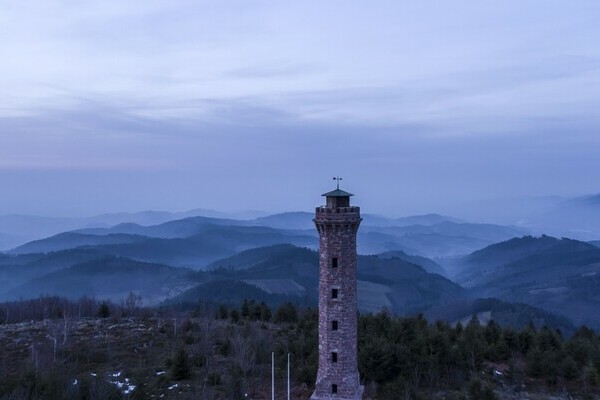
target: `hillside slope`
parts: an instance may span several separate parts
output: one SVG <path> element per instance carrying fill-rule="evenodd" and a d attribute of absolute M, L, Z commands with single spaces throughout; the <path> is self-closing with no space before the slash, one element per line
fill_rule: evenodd
<path fill-rule="evenodd" d="M 106 257 L 78 264 L 46 274 L 38 278 L 33 279 L 3 294 L 2 299 L 21 298 L 25 299 L 34 298 L 44 295 L 58 295 L 72 299 L 78 299 L 82 297 L 91 297 L 101 299 L 109 299 L 119 302 L 126 298 L 130 292 L 136 293 L 147 303 L 157 303 L 175 295 L 193 286 L 201 277 L 191 270 L 141 262 L 119 257 Z"/>
<path fill-rule="evenodd" d="M 213 219 L 196 217 L 188 219 L 168 222 L 157 226 L 145 227 L 133 224 L 122 224 L 109 229 L 98 229 L 66 233 L 28 243 L 13 250 L 10 254 L 23 255 L 34 252 L 39 253 L 83 248 L 109 255 L 121 256 L 147 262 L 199 269 L 203 269 L 209 263 L 247 249 L 276 244 L 287 243 L 303 246 L 316 247 L 317 237 L 297 232 L 257 226 L 247 226 L 229 225 L 221 220 L 222 224 L 213 224 Z"/>
<path fill-rule="evenodd" d="M 375 256 L 358 256 L 357 261 L 358 296 L 359 308 L 366 311 L 376 311 L 385 307 L 397 313 L 406 313 L 424 309 L 432 306 L 463 297 L 465 293 L 464 289 L 440 275 L 427 273 L 421 266 L 396 258 L 382 258 Z M 211 264 L 213 278 L 229 282 L 233 280 L 253 285 L 267 293 L 279 296 L 286 295 L 293 301 L 314 306 L 317 298 L 318 276 L 318 253 L 312 250 L 285 245 L 253 249 Z M 204 299 L 204 291 L 198 287 L 194 292 Z M 241 299 L 235 300 L 238 293 L 234 292 L 230 293 L 233 303 Z M 194 298 L 186 294 L 186 299 Z"/>
<path fill-rule="evenodd" d="M 456 276 L 456 281 L 469 289 L 474 297 L 493 297 L 513 302 L 520 302 L 539 307 L 568 317 L 577 324 L 585 324 L 600 329 L 600 315 L 597 311 L 600 306 L 600 294 L 597 289 L 600 285 L 600 248 L 587 243 L 565 238 L 561 239 L 545 236 L 539 238 L 527 236 L 494 245 L 473 253 L 459 261 L 460 271 Z"/>

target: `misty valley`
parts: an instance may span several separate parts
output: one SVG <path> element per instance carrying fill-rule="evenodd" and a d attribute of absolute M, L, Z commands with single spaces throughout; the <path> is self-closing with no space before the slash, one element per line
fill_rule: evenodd
<path fill-rule="evenodd" d="M 278 396 L 283 396 L 285 355 L 293 354 L 293 398 L 308 399 L 316 371 L 316 314 L 319 274 L 318 236 L 310 212 L 233 216 L 199 209 L 184 213 L 152 212 L 102 215 L 91 218 L 55 218 L 20 215 L 0 217 L 0 238 L 4 251 L 0 253 L 0 341 L 4 349 L 0 366 L 0 399 L 43 398 L 206 398 L 268 398 L 271 349 L 277 353 Z M 597 195 L 560 203 L 561 217 L 542 218 L 548 211 L 516 225 L 481 223 L 435 214 L 394 218 L 365 214 L 358 234 L 357 281 L 359 320 L 359 369 L 369 398 L 477 398 L 561 398 L 560 392 L 590 398 L 598 394 L 600 358 L 600 292 L 600 224 L 590 224 L 600 218 L 600 204 Z M 52 375 L 52 365 L 69 379 Z"/>

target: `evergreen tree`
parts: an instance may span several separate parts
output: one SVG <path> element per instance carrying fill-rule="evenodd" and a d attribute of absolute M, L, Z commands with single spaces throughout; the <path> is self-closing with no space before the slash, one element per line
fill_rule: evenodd
<path fill-rule="evenodd" d="M 590 385 L 591 386 L 597 386 L 600 381 L 600 375 L 598 371 L 594 365 L 590 363 L 584 370 L 586 383 Z"/>
<path fill-rule="evenodd" d="M 241 308 L 241 315 L 242 319 L 248 319 L 250 315 L 250 305 L 248 300 L 246 299 L 244 299 Z"/>
<path fill-rule="evenodd" d="M 266 303 L 262 302 L 261 301 L 260 306 L 261 313 L 260 318 L 261 320 L 266 322 L 270 321 L 272 315 L 269 307 Z"/>
<path fill-rule="evenodd" d="M 292 303 L 288 302 L 283 304 L 277 309 L 275 313 L 274 320 L 277 323 L 292 323 L 297 322 L 298 318 L 297 311 L 296 307 Z"/>
<path fill-rule="evenodd" d="M 188 356 L 184 348 L 182 346 L 177 352 L 173 360 L 171 368 L 171 373 L 172 379 L 177 380 L 183 380 L 191 378 L 191 372 L 189 360 Z"/>
<path fill-rule="evenodd" d="M 232 309 L 230 313 L 230 315 L 231 321 L 235 323 L 239 322 L 240 318 L 240 314 L 238 310 L 236 309 Z"/>
<path fill-rule="evenodd" d="M 108 318 L 111 314 L 110 308 L 106 302 L 102 302 L 99 308 L 98 312 L 98 316 L 101 318 Z"/>
<path fill-rule="evenodd" d="M 217 318 L 220 319 L 227 319 L 229 315 L 229 312 L 227 306 L 223 304 L 220 304 L 217 313 Z"/>

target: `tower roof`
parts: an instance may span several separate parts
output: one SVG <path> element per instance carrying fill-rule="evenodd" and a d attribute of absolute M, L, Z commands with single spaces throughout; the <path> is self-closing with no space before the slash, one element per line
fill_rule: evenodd
<path fill-rule="evenodd" d="M 346 197 L 353 196 L 353 194 L 349 193 L 338 188 L 338 189 L 322 194 L 322 196 L 331 197 Z"/>

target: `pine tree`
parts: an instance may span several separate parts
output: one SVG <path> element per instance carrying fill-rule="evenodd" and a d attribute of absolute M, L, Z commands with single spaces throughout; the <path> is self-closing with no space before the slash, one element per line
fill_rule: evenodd
<path fill-rule="evenodd" d="M 172 363 L 171 372 L 172 379 L 176 380 L 180 380 L 189 379 L 191 376 L 191 372 L 189 360 L 188 356 L 184 348 L 182 346 L 176 354 L 174 359 Z"/>
<path fill-rule="evenodd" d="M 297 310 L 295 306 L 290 302 L 288 302 L 281 305 L 276 311 L 274 317 L 274 321 L 277 323 L 292 323 L 297 322 L 298 318 Z"/>
<path fill-rule="evenodd" d="M 261 320 L 266 322 L 270 321 L 270 320 L 272 316 L 271 311 L 269 307 L 266 303 L 262 302 L 260 304 L 261 314 L 260 318 Z"/>
<path fill-rule="evenodd" d="M 227 306 L 223 304 L 221 304 L 218 309 L 217 314 L 217 318 L 220 319 L 227 319 L 229 312 Z"/>
<path fill-rule="evenodd" d="M 99 308 L 98 315 L 101 318 L 108 318 L 111 314 L 110 308 L 106 302 L 102 302 Z"/>
<path fill-rule="evenodd" d="M 248 319 L 250 315 L 250 305 L 248 300 L 246 299 L 244 299 L 242 304 L 241 311 L 241 315 L 242 319 Z"/>

